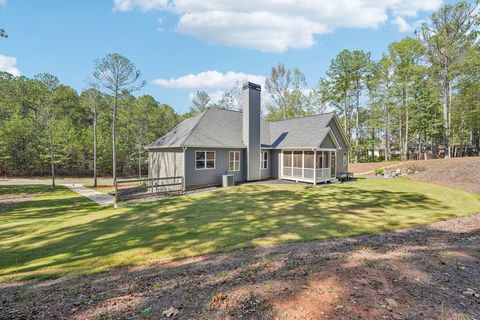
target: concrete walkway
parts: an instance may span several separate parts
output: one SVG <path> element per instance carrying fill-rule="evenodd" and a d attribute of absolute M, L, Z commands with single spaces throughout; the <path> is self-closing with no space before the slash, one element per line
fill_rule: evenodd
<path fill-rule="evenodd" d="M 62 184 L 62 185 L 79 194 L 95 202 L 99 205 L 102 206 L 106 206 L 111 205 L 115 202 L 114 201 L 115 198 L 111 195 L 100 192 L 87 188 L 82 185 L 72 184 Z"/>

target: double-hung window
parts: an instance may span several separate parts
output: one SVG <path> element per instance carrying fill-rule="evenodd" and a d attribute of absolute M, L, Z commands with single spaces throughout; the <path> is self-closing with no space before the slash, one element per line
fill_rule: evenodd
<path fill-rule="evenodd" d="M 348 153 L 343 153 L 343 166 L 345 166 L 345 168 L 348 164 Z"/>
<path fill-rule="evenodd" d="M 195 166 L 197 170 L 208 169 L 215 169 L 215 151 L 196 151 L 195 154 L 196 155 L 195 160 Z"/>
<path fill-rule="evenodd" d="M 268 169 L 268 152 L 264 151 L 262 151 L 261 156 L 261 169 Z"/>
<path fill-rule="evenodd" d="M 240 171 L 240 151 L 230 151 L 229 154 L 229 171 Z"/>

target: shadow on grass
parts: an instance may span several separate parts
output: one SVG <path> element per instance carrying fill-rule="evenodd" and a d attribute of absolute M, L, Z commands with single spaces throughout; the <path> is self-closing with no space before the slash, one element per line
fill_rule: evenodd
<path fill-rule="evenodd" d="M 60 199 L 42 198 L 17 207 L 9 213 L 9 217 L 18 221 L 33 219 L 30 224 L 26 222 L 13 228 L 0 227 L 0 240 L 21 239 L 1 243 L 2 258 L 0 262 L 1 276 L 46 276 L 53 272 L 87 272 L 106 269 L 110 265 L 126 265 L 256 246 L 271 245 L 283 242 L 300 241 L 350 236 L 397 228 L 455 216 L 450 207 L 444 203 L 420 193 L 383 190 L 368 190 L 348 184 L 339 188 L 327 188 L 305 187 L 296 191 L 288 190 L 275 190 L 263 185 L 253 185 L 187 197 L 174 198 L 118 209 L 101 209 L 89 201 L 69 193 Z M 40 228 L 31 234 L 27 234 L 34 223 L 52 223 L 52 228 Z M 89 214 L 95 214 L 94 218 L 87 219 Z"/>
<path fill-rule="evenodd" d="M 256 248 L 198 258 L 185 262 L 131 269 L 125 268 L 103 274 L 85 277 L 66 277 L 47 283 L 20 283 L 8 285 L 0 293 L 6 318 L 38 316 L 42 318 L 76 316 L 83 318 L 115 319 L 120 318 L 144 318 L 155 319 L 165 310 L 171 307 L 179 308 L 180 312 L 176 319 L 204 318 L 213 319 L 231 318 L 272 319 L 282 317 L 287 306 L 291 318 L 297 312 L 306 312 L 298 318 L 314 317 L 348 318 L 361 312 L 363 317 L 368 319 L 392 317 L 392 313 L 382 306 L 386 297 L 394 297 L 401 306 L 394 310 L 396 316 L 405 319 L 449 317 L 455 315 L 480 316 L 480 309 L 475 297 L 466 298 L 462 293 L 463 288 L 471 287 L 471 278 L 480 275 L 477 265 L 480 236 L 477 230 L 460 233 L 424 228 L 400 232 L 394 232 L 337 240 L 333 239 L 306 243 L 287 244 L 268 248 Z M 366 257 L 363 263 L 351 264 L 352 257 L 367 250 L 371 252 L 372 258 Z M 324 287 L 338 296 L 329 301 L 332 305 L 321 305 L 327 297 L 317 290 Z M 315 307 L 311 311 L 318 314 L 306 314 L 310 310 L 298 309 L 310 306 L 302 299 L 308 299 Z M 218 307 L 218 295 L 226 298 L 225 307 Z M 458 253 L 458 259 L 445 260 L 453 252 Z M 396 250 L 404 254 L 386 255 Z M 447 262 L 438 263 L 438 256 Z M 463 266 L 467 271 L 459 270 L 458 265 Z M 252 298 L 259 303 L 252 305 Z M 339 305 L 343 308 L 333 308 Z"/>

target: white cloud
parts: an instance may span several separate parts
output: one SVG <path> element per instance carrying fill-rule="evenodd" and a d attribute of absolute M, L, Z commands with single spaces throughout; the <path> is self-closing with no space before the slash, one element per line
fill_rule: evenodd
<path fill-rule="evenodd" d="M 16 66 L 16 59 L 17 58 L 8 56 L 2 55 L 0 53 L 0 71 L 8 72 L 9 73 L 15 76 L 19 76 L 21 75 L 20 71 Z"/>
<path fill-rule="evenodd" d="M 265 80 L 264 76 L 241 73 L 231 71 L 224 73 L 214 70 L 202 72 L 195 74 L 189 74 L 178 78 L 162 79 L 157 79 L 152 82 L 158 85 L 166 88 L 199 89 L 231 89 L 237 81 L 242 82 L 246 80 L 257 83 L 263 86 Z"/>
<path fill-rule="evenodd" d="M 114 0 L 115 9 L 125 11 L 137 8 L 143 11 L 155 9 L 172 12 L 179 16 L 176 31 L 197 37 L 212 43 L 217 43 L 229 46 L 258 49 L 265 51 L 282 52 L 290 48 L 308 48 L 315 44 L 315 36 L 331 32 L 338 28 L 376 28 L 390 20 L 399 27 L 405 29 L 408 24 L 404 18 L 417 16 L 419 12 L 428 12 L 436 9 L 441 5 L 442 0 L 307 0 L 266 0 L 262 1 L 252 0 L 211 0 L 207 1 L 189 0 Z"/>
<path fill-rule="evenodd" d="M 407 23 L 405 19 L 399 16 L 398 16 L 393 20 L 393 24 L 397 26 L 399 32 L 409 32 L 413 30 L 413 27 L 408 23 Z"/>
<path fill-rule="evenodd" d="M 0 5 L 4 5 L 6 2 L 6 0 L 0 0 Z"/>
<path fill-rule="evenodd" d="M 114 0 L 114 8 L 117 10 L 122 11 L 126 11 L 130 10 L 134 8 L 139 8 L 143 11 L 146 11 L 154 9 L 162 8 L 166 8 L 168 5 L 168 0 Z"/>

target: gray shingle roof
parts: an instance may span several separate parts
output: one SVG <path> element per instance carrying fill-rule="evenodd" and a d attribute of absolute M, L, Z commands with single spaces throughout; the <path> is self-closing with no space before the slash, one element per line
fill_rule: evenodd
<path fill-rule="evenodd" d="M 149 148 L 199 147 L 222 148 L 245 148 L 242 138 L 242 112 L 219 109 L 210 109 L 196 116 L 185 120 L 165 135 L 147 147 Z M 269 122 L 261 118 L 261 143 L 263 148 L 276 148 L 280 149 L 291 148 L 313 148 L 319 146 L 330 130 L 328 124 L 334 115 L 334 113 L 326 113 L 317 115 L 287 120 Z"/>
<path fill-rule="evenodd" d="M 317 115 L 304 117 L 293 119 L 270 122 L 270 133 L 271 141 L 270 146 L 273 148 L 283 149 L 288 148 L 311 148 L 318 147 L 330 130 L 328 124 L 334 115 L 334 113 L 326 113 Z"/>

